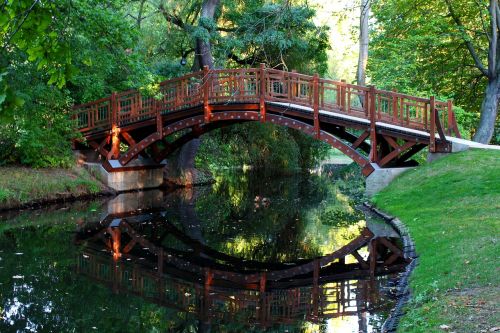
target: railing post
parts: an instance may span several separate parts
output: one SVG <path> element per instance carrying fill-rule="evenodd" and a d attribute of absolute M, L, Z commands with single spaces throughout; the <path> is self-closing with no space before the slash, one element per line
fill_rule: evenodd
<path fill-rule="evenodd" d="M 453 104 L 452 100 L 448 100 L 448 113 L 451 114 L 451 124 L 448 125 L 453 127 L 450 130 L 450 136 L 452 130 L 455 134 L 457 138 L 461 138 L 461 135 L 459 131 L 458 126 L 456 119 L 455 114 L 453 110 Z"/>
<path fill-rule="evenodd" d="M 110 105 L 111 107 L 111 125 L 116 125 L 118 121 L 118 108 L 116 94 L 117 96 L 116 92 L 112 92 L 111 97 Z"/>
<path fill-rule="evenodd" d="M 378 159 L 377 146 L 376 119 L 376 113 L 375 86 L 371 85 L 368 92 L 369 96 L 368 100 L 369 104 L 367 107 L 369 111 L 370 123 L 370 140 L 371 142 L 370 159 L 371 162 L 377 162 Z"/>
<path fill-rule="evenodd" d="M 291 80 L 291 88 L 292 86 L 291 93 L 291 100 L 293 100 L 299 97 L 298 94 L 298 84 L 299 80 L 298 80 L 297 76 L 293 75 L 297 73 L 297 71 L 293 69 L 291 72 L 293 77 L 294 77 L 294 80 Z"/>
<path fill-rule="evenodd" d="M 313 79 L 313 113 L 314 129 L 316 136 L 317 139 L 321 138 L 320 137 L 320 132 L 319 111 L 319 76 L 318 74 L 314 74 Z"/>
<path fill-rule="evenodd" d="M 265 64 L 261 62 L 260 67 L 259 74 L 260 82 L 259 96 L 260 117 L 260 121 L 265 123 L 266 119 L 266 112 L 265 99 L 266 87 L 265 68 Z"/>
<path fill-rule="evenodd" d="M 398 98 L 396 94 L 397 94 L 397 90 L 395 89 L 393 89 L 392 92 L 393 92 L 392 97 L 392 104 L 393 118 L 393 122 L 396 122 L 398 117 Z"/>
<path fill-rule="evenodd" d="M 159 136 L 160 141 L 161 140 L 163 136 L 163 129 L 162 116 L 158 106 L 158 100 L 156 100 L 153 96 L 153 105 L 154 111 L 156 115 L 156 118 L 157 132 Z"/>
<path fill-rule="evenodd" d="M 313 270 L 313 288 L 312 293 L 313 301 L 312 299 L 313 309 L 313 318 L 316 319 L 318 318 L 319 308 L 319 280 L 320 264 L 319 259 L 315 259 L 313 262 L 314 267 Z"/>
<path fill-rule="evenodd" d="M 349 109 L 348 106 L 346 109 L 346 84 L 347 84 L 345 79 L 342 79 L 341 81 L 342 83 L 340 87 L 340 102 L 341 110 L 346 113 L 348 113 Z"/>
<path fill-rule="evenodd" d="M 370 258 L 369 265 L 370 279 L 374 279 L 376 270 L 377 258 L 377 239 L 373 239 L 369 244 L 369 254 Z"/>
<path fill-rule="evenodd" d="M 210 123 L 211 113 L 209 102 L 209 95 L 210 89 L 209 85 L 211 84 L 211 80 L 210 76 L 209 67 L 204 65 L 203 70 L 203 101 L 204 115 L 204 119 L 205 123 Z"/>
<path fill-rule="evenodd" d="M 213 274 L 209 267 L 205 268 L 205 279 L 204 284 L 203 307 L 202 316 L 205 321 L 209 318 L 208 313 L 210 309 L 210 300 L 209 302 L 210 295 L 210 291 L 213 279 Z"/>
<path fill-rule="evenodd" d="M 452 131 L 454 131 L 453 111 L 452 101 L 451 99 L 447 100 L 447 117 L 448 121 L 447 128 L 447 134 L 451 136 L 452 135 Z"/>
<path fill-rule="evenodd" d="M 431 152 L 435 152 L 435 140 L 436 122 L 435 101 L 435 96 L 431 96 L 430 99 L 430 136 L 429 151 Z"/>

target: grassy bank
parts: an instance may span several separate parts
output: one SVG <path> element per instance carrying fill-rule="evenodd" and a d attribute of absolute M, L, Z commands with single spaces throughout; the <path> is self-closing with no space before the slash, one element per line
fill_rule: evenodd
<path fill-rule="evenodd" d="M 498 265 L 500 220 L 500 151 L 472 150 L 466 152 L 454 154 L 447 157 L 404 174 L 378 195 L 373 200 L 378 207 L 393 215 L 397 216 L 407 225 L 414 240 L 419 257 L 419 264 L 413 273 L 410 284 L 413 292 L 412 300 L 408 306 L 408 311 L 401 321 L 399 332 L 490 332 L 500 325 L 499 305 L 500 295 L 500 270 Z"/>
<path fill-rule="evenodd" d="M 0 167 L 0 209 L 8 209 L 28 205 L 34 203 L 48 202 L 60 199 L 64 199 L 94 195 L 107 190 L 101 183 L 93 178 L 84 168 L 76 167 L 69 169 L 36 169 L 21 167 Z"/>

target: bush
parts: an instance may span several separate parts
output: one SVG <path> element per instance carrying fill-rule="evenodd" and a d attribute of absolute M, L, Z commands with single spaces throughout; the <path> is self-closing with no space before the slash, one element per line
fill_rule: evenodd
<path fill-rule="evenodd" d="M 74 129 L 68 113 L 72 102 L 66 93 L 46 84 L 40 83 L 33 86 L 23 97 L 25 102 L 8 121 L 0 125 L 0 165 L 11 164 L 22 164 L 34 167 L 69 167 L 73 162 L 73 156 L 71 150 L 71 140 L 77 133 Z"/>

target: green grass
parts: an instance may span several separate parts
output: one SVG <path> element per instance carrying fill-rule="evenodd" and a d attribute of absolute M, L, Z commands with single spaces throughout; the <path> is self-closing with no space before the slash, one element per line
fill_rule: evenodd
<path fill-rule="evenodd" d="M 373 201 L 381 209 L 400 218 L 408 227 L 415 242 L 417 251 L 420 256 L 418 265 L 412 275 L 410 284 L 414 295 L 398 330 L 402 332 L 488 332 L 491 328 L 500 326 L 499 306 L 500 292 L 500 267 L 498 263 L 500 252 L 499 242 L 500 220 L 500 151 L 486 150 L 471 150 L 465 152 L 454 154 L 410 171 L 400 176 L 388 187 L 374 197 Z"/>
<path fill-rule="evenodd" d="M 10 208 L 36 201 L 45 200 L 53 200 L 59 198 L 66 198 L 72 196 L 78 196 L 90 194 L 96 194 L 104 189 L 102 184 L 96 180 L 84 169 L 79 167 L 75 167 L 71 169 L 35 169 L 23 167 L 0 167 L 0 208 Z"/>

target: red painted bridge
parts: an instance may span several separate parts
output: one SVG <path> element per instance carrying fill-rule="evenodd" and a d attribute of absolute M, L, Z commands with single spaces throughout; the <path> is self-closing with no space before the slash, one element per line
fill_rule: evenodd
<path fill-rule="evenodd" d="M 108 171 L 126 170 L 128 164 L 139 156 L 150 157 L 158 163 L 179 147 L 196 137 L 215 129 L 237 123 L 256 121 L 271 123 L 296 129 L 327 143 L 343 152 L 360 166 L 366 176 L 374 171 L 373 163 L 381 167 L 395 167 L 415 165 L 411 158 L 428 145 L 430 152 L 451 152 L 451 144 L 446 136 L 460 137 L 451 102 L 436 101 L 434 97 L 426 98 L 411 96 L 394 91 L 379 90 L 373 86 L 360 86 L 322 78 L 267 68 L 262 64 L 260 68 L 203 70 L 160 83 L 160 98 L 144 96 L 137 90 L 115 93 L 110 96 L 74 107 L 74 118 L 87 143 L 100 154 Z M 85 144 L 77 141 L 76 147 Z"/>

